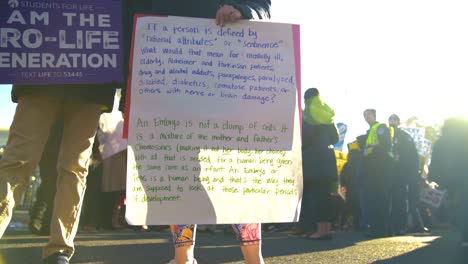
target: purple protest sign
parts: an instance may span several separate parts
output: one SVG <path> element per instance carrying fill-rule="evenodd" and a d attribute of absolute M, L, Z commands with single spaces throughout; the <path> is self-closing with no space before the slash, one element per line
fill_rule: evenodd
<path fill-rule="evenodd" d="M 0 84 L 70 84 L 123 82 L 122 67 L 121 4 L 120 0 L 47 0 L 43 1 L 23 0 L 1 0 L 0 5 Z"/>

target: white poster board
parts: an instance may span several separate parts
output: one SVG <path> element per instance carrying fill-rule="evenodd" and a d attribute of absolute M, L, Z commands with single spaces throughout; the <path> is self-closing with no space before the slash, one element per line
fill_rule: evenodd
<path fill-rule="evenodd" d="M 132 225 L 181 224 L 193 223 L 204 224 L 227 223 L 290 222 L 298 220 L 302 193 L 302 171 L 298 92 L 300 80 L 299 67 L 299 27 L 295 25 L 245 21 L 221 27 L 215 25 L 215 19 L 173 17 L 141 16 L 136 19 L 133 45 L 131 86 L 129 95 L 128 132 L 127 199 L 126 219 Z"/>

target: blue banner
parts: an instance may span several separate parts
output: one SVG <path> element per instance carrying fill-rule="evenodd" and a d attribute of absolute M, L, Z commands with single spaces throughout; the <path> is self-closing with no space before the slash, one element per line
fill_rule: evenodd
<path fill-rule="evenodd" d="M 52 83 L 61 84 L 97 83 L 122 82 L 122 38 L 121 34 L 122 20 L 120 0 L 45 0 L 41 1 L 29 0 L 1 0 L 0 5 L 0 84 L 48 84 Z"/>
<path fill-rule="evenodd" d="M 337 123 L 336 125 L 338 132 L 339 137 L 339 141 L 334 145 L 334 149 L 342 151 L 344 143 L 346 132 L 347 134 L 347 125 L 343 123 Z"/>

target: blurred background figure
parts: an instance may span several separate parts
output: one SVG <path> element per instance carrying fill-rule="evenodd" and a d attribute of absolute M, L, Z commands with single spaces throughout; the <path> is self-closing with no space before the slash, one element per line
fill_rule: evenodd
<path fill-rule="evenodd" d="M 95 139 L 88 170 L 89 170 L 86 183 L 86 189 L 80 219 L 81 232 L 95 232 L 99 229 L 106 228 L 106 215 L 104 214 L 106 205 L 104 202 L 101 187 L 101 183 L 103 171 L 102 164 L 102 159 L 98 148 L 99 144 L 99 140 Z"/>
<path fill-rule="evenodd" d="M 460 118 L 451 118 L 446 120 L 443 127 L 441 136 L 436 142 L 433 147 L 432 160 L 429 169 L 429 179 L 438 183 L 442 189 L 448 190 L 449 198 L 453 203 L 453 208 L 447 212 L 453 212 L 455 221 L 461 233 L 461 247 L 468 247 L 468 174 L 466 168 L 468 161 L 468 120 Z"/>
<path fill-rule="evenodd" d="M 412 137 L 406 132 L 400 128 L 400 119 L 396 114 L 392 114 L 388 120 L 391 131 L 393 135 L 392 140 L 392 147 L 394 162 L 393 174 L 391 177 L 391 220 L 391 232 L 395 235 L 401 235 L 406 233 L 408 228 L 407 224 L 408 220 L 408 188 L 410 182 L 417 183 L 419 176 L 419 158 L 416 146 Z M 410 195 L 416 195 L 420 193 L 413 193 Z"/>
<path fill-rule="evenodd" d="M 110 225 L 112 229 L 119 229 L 126 228 L 127 224 L 125 220 L 125 201 L 126 179 L 127 151 L 126 149 L 102 160 L 103 171 L 102 178 L 102 184 L 101 188 L 107 205 L 105 209 L 106 215 L 110 215 Z"/>
<path fill-rule="evenodd" d="M 341 172 L 340 177 L 340 186 L 345 187 L 346 216 L 352 219 L 348 219 L 351 225 L 351 229 L 356 230 L 361 230 L 362 224 L 361 204 L 360 199 L 360 182 L 359 182 L 362 172 L 362 155 L 361 150 L 357 141 L 348 144 L 348 158 Z"/>
<path fill-rule="evenodd" d="M 102 114 L 99 121 L 99 126 L 97 134 L 97 138 L 99 142 L 99 152 L 102 159 L 102 172 L 101 189 L 104 206 L 103 208 L 104 214 L 108 216 L 105 221 L 105 227 L 113 229 L 119 229 L 127 227 L 125 220 L 125 203 L 127 152 L 127 140 L 123 138 L 123 119 L 122 112 L 120 112 L 118 102 L 122 99 L 121 90 L 117 89 L 115 96 L 114 105 L 112 112 Z"/>

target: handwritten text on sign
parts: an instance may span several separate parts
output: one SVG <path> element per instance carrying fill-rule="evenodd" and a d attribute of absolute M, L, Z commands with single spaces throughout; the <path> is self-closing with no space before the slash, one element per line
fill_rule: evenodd
<path fill-rule="evenodd" d="M 302 178 L 296 88 L 296 78 L 294 56 L 294 44 L 291 25 L 253 22 L 243 22 L 223 28 L 215 26 L 214 20 L 173 17 L 140 17 L 137 21 L 134 39 L 129 138 L 129 151 L 127 185 L 129 206 L 127 219 L 134 224 L 203 223 L 285 222 L 297 219 L 302 186 Z"/>
<path fill-rule="evenodd" d="M 99 1 L 82 0 L 76 1 L 59 0 L 49 1 L 42 1 L 13 0 L 9 1 L 0 1 L 0 83 L 33 84 L 60 83 L 98 83 L 118 81 L 122 81 L 121 54 L 121 7 L 118 1 L 113 0 Z"/>

